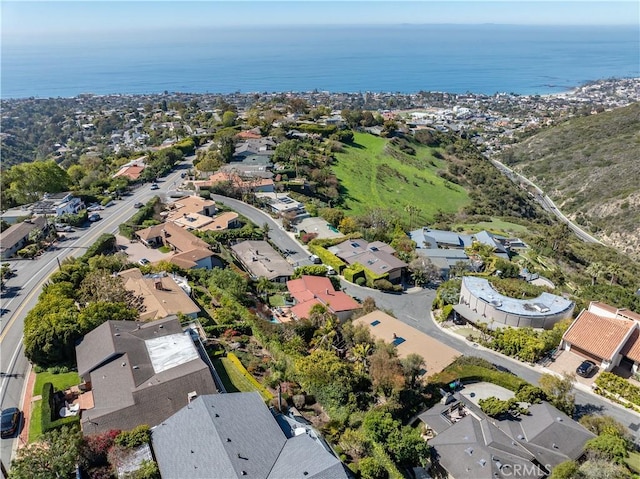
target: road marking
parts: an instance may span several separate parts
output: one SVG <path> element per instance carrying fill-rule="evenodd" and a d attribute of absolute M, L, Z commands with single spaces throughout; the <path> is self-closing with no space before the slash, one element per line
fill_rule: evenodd
<path fill-rule="evenodd" d="M 410 319 L 415 322 L 418 322 L 419 320 L 411 316 L 407 315 L 404 316 Z"/>
<path fill-rule="evenodd" d="M 6 374 L 12 374 L 13 368 L 17 359 L 19 353 L 22 348 L 22 341 L 23 337 L 21 337 L 19 344 L 14 353 L 10 361 L 9 367 L 7 369 Z M 2 381 L 2 385 L 0 387 L 1 394 L 0 395 L 0 401 L 4 404 L 4 398 L 7 390 L 6 386 L 8 381 L 11 378 L 5 375 Z"/>

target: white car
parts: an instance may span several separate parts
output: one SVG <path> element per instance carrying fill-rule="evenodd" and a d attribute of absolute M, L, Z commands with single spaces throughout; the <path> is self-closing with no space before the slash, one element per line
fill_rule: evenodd
<path fill-rule="evenodd" d="M 144 266 L 145 265 L 149 264 L 150 262 L 149 260 L 145 258 L 141 258 L 138 262 L 139 264 Z"/>

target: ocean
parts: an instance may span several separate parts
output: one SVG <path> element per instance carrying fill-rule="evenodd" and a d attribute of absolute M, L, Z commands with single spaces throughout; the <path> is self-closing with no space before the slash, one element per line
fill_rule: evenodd
<path fill-rule="evenodd" d="M 567 90 L 588 81 L 616 77 L 640 77 L 640 34 L 637 26 L 594 27 L 574 26 L 512 26 L 481 25 L 314 26 L 310 27 L 215 28 L 204 30 L 159 31 L 145 30 L 107 35 L 69 34 L 52 38 L 2 38 L 1 99 L 31 97 L 70 97 L 83 93 L 106 94 L 136 94 L 170 92 L 210 93 L 300 91 L 361 92 L 398 92 L 437 91 L 457 93 L 482 93 L 511 92 L 521 94 L 548 94 Z"/>

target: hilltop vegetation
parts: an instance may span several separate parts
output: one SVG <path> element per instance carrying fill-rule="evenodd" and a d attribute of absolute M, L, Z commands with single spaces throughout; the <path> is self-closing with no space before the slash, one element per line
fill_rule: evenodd
<path fill-rule="evenodd" d="M 502 160 L 536 183 L 556 202 L 563 212 L 611 245 L 635 257 L 640 258 L 640 162 L 637 155 L 640 150 L 640 102 L 630 106 L 603 113 L 573 119 L 538 134 L 515 146 L 503 155 Z"/>
<path fill-rule="evenodd" d="M 362 133 L 354 133 L 354 143 L 345 147 L 343 153 L 336 153 L 336 162 L 332 168 L 340 182 L 341 192 L 344 196 L 344 207 L 350 215 L 359 215 L 372 208 L 388 208 L 400 214 L 409 204 L 419 209 L 414 219 L 414 225 L 433 219 L 438 210 L 448 213 L 455 213 L 470 201 L 468 195 L 463 188 L 437 175 L 439 170 L 445 167 L 445 161 L 434 156 L 435 149 L 419 145 L 412 145 L 414 155 L 404 152 L 386 139 Z"/>

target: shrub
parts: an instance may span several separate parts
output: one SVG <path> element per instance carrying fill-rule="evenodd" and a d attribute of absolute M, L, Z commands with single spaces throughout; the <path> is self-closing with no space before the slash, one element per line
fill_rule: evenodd
<path fill-rule="evenodd" d="M 391 282 L 385 279 L 378 279 L 373 282 L 374 289 L 380 289 L 378 290 L 388 291 L 393 290 L 394 286 Z"/>
<path fill-rule="evenodd" d="M 374 457 L 367 457 L 358 462 L 358 467 L 361 479 L 388 479 L 388 473 L 384 466 Z"/>
<path fill-rule="evenodd" d="M 622 398 L 636 405 L 640 405 L 640 388 L 631 384 L 626 380 L 612 373 L 604 371 L 600 375 L 595 382 L 596 386 L 607 391 L 618 394 Z"/>
<path fill-rule="evenodd" d="M 150 429 L 148 425 L 140 425 L 129 431 L 123 431 L 118 434 L 114 441 L 116 445 L 126 448 L 131 449 L 141 446 L 141 445 L 149 443 L 151 435 Z"/>
<path fill-rule="evenodd" d="M 42 390 L 41 413 L 41 429 L 43 433 L 59 429 L 67 425 L 72 426 L 76 423 L 79 423 L 79 416 L 73 416 L 57 419 L 55 419 L 57 415 L 55 410 L 56 406 L 54 387 L 52 383 L 49 382 L 44 384 Z"/>
<path fill-rule="evenodd" d="M 314 240 L 309 243 L 309 249 L 311 253 L 317 255 L 321 260 L 325 264 L 332 267 L 334 270 L 340 274 L 346 266 L 346 263 L 323 247 L 313 243 L 317 240 Z"/>
<path fill-rule="evenodd" d="M 453 310 L 453 305 L 449 304 L 447 304 L 442 308 L 440 316 L 440 320 L 442 321 L 446 321 L 450 316 Z"/>
<path fill-rule="evenodd" d="M 363 286 L 366 284 L 366 280 L 363 276 L 356 278 L 355 284 L 356 284 L 359 286 Z"/>
<path fill-rule="evenodd" d="M 518 390 L 515 396 L 516 400 L 522 402 L 526 402 L 532 404 L 540 403 L 542 400 L 546 400 L 546 396 L 544 392 L 539 388 L 535 386 L 528 384 L 523 384 Z"/>
<path fill-rule="evenodd" d="M 314 232 L 312 233 L 305 233 L 301 236 L 301 240 L 303 244 L 308 244 L 311 240 L 315 239 L 318 235 L 319 234 Z"/>
<path fill-rule="evenodd" d="M 86 260 L 92 257 L 102 254 L 107 254 L 111 253 L 115 250 L 116 244 L 116 237 L 111 234 L 102 234 L 87 250 L 81 259 Z"/>

